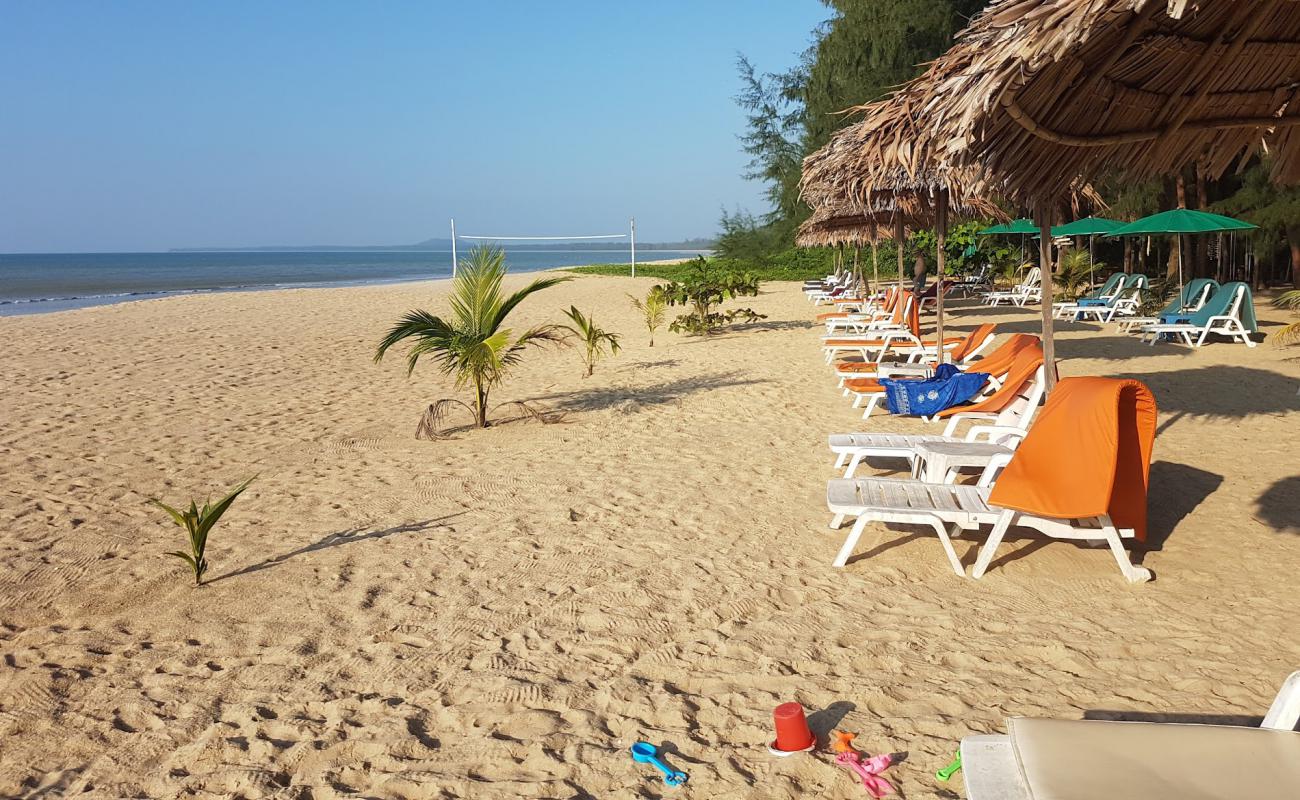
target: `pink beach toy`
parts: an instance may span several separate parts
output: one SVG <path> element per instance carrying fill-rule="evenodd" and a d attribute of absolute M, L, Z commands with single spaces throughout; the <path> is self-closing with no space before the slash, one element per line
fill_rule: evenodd
<path fill-rule="evenodd" d="M 863 760 L 859 753 L 853 750 L 847 750 L 838 754 L 835 760 L 837 765 L 849 769 L 857 774 L 861 781 L 865 790 L 875 798 L 879 799 L 893 792 L 894 788 L 889 782 L 879 775 L 893 763 L 891 758 L 887 753 Z"/>

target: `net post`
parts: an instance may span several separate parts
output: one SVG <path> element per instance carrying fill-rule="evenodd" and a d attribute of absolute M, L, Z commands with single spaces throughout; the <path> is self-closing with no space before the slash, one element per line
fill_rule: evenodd
<path fill-rule="evenodd" d="M 456 233 L 454 218 L 450 219 L 451 231 L 452 263 L 452 276 L 454 279 L 457 275 L 457 256 Z"/>
<path fill-rule="evenodd" d="M 630 238 L 631 260 L 631 277 L 636 278 L 636 260 L 635 217 L 630 217 Z"/>

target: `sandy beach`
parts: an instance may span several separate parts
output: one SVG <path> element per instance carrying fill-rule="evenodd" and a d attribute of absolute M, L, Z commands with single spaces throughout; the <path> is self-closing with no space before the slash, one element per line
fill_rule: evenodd
<path fill-rule="evenodd" d="M 1161 407 L 1150 494 L 1153 583 L 1128 585 L 1107 552 L 1026 536 L 1008 542 L 983 581 L 955 577 L 932 534 L 872 528 L 845 570 L 830 568 L 843 535 L 826 529 L 825 481 L 835 475 L 825 436 L 851 430 L 926 431 L 920 420 L 875 417 L 864 428 L 821 360 L 812 308 L 793 284 L 770 283 L 749 303 L 768 319 L 706 340 L 659 332 L 653 350 L 625 294 L 645 292 L 652 279 L 585 277 L 527 299 L 511 323 L 557 322 L 572 303 L 623 335 L 624 352 L 584 378 L 576 349 L 534 351 L 493 398 L 564 412 L 557 424 L 517 421 L 432 442 L 413 438 L 423 408 L 455 391 L 430 363 L 408 379 L 400 356 L 373 364 L 374 345 L 405 310 L 445 311 L 440 283 L 191 296 L 0 320 L 0 475 L 0 797 L 195 798 L 858 798 L 866 795 L 828 756 L 774 760 L 766 752 L 773 706 L 795 699 L 814 712 L 814 728 L 852 730 L 865 751 L 906 754 L 888 773 L 907 798 L 956 798 L 961 787 L 934 779 L 963 735 L 1002 731 L 1004 716 L 1257 719 L 1300 656 L 1300 454 L 1300 349 L 1148 346 L 1107 326 L 1062 324 L 1057 345 L 1063 375 L 1133 376 L 1149 383 Z M 201 498 L 259 476 L 212 535 L 210 584 L 196 589 L 171 551 L 184 537 L 148 500 Z M 999 333 L 1038 331 L 1037 309 L 989 309 L 956 302 L 950 328 L 996 321 Z M 639 738 L 661 745 L 691 783 L 668 791 L 651 768 L 633 764 L 626 749 Z M 1288 317 L 1259 301 L 1264 332 Z M 979 541 L 959 540 L 968 564 Z"/>

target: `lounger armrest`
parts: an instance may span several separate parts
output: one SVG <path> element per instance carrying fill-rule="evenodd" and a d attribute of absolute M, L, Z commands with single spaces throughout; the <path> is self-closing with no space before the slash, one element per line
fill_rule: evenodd
<path fill-rule="evenodd" d="M 1295 671 L 1285 681 L 1262 722 L 1261 727 L 1289 731 L 1295 730 L 1300 721 L 1300 671 Z"/>
<path fill-rule="evenodd" d="M 1026 436 L 1027 431 L 1018 427 L 1002 425 L 975 425 L 968 430 L 965 438 L 966 442 L 976 442 L 981 436 L 992 443 L 995 437 L 1014 437 L 1021 440 Z"/>
<path fill-rule="evenodd" d="M 998 415 L 986 412 L 960 412 L 949 418 L 942 435 L 948 437 L 955 438 L 958 426 L 963 422 L 977 420 L 995 420 Z"/>
<path fill-rule="evenodd" d="M 991 487 L 996 479 L 997 475 L 1009 464 L 1013 456 L 1013 452 L 992 456 L 983 471 L 976 485 L 983 488 Z"/>

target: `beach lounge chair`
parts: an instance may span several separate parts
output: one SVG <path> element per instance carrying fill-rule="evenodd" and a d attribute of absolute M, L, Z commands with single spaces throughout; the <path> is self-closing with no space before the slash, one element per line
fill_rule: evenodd
<path fill-rule="evenodd" d="M 1053 303 L 1053 316 L 1058 319 L 1066 320 L 1075 319 L 1077 311 L 1083 301 L 1109 301 L 1119 296 L 1124 289 L 1126 281 L 1130 277 L 1128 273 L 1118 272 L 1112 274 L 1101 287 L 1085 294 L 1076 300 Z"/>
<path fill-rule="evenodd" d="M 833 335 L 840 331 L 865 330 L 871 323 L 890 320 L 895 310 L 898 298 L 902 290 L 892 286 L 880 299 L 873 299 L 856 310 L 850 311 L 839 310 L 831 312 L 823 312 L 815 318 L 826 325 L 827 335 Z"/>
<path fill-rule="evenodd" d="M 1021 283 L 1009 291 L 994 291 L 987 294 L 985 300 L 987 305 L 996 306 L 1005 301 L 1015 305 L 1023 307 L 1026 303 L 1041 299 L 1041 271 L 1039 267 L 1032 267 Z"/>
<path fill-rule="evenodd" d="M 895 308 L 889 320 L 877 320 L 863 325 L 857 333 L 825 337 L 822 342 L 826 363 L 832 363 L 839 354 L 845 352 L 858 352 L 863 361 L 871 361 L 870 353 L 884 353 L 895 343 L 920 345 L 920 322 L 914 294 L 909 291 L 901 291 L 895 304 Z"/>
<path fill-rule="evenodd" d="M 992 343 L 995 337 L 996 326 L 991 323 L 983 323 L 964 336 L 946 338 L 943 346 L 948 362 L 964 368 Z M 925 340 L 920 346 L 910 345 L 894 349 L 894 355 L 902 359 L 904 364 L 936 364 L 938 356 L 935 340 Z M 848 362 L 837 365 L 837 375 L 842 386 L 845 379 L 874 377 L 878 374 L 881 362 Z"/>
<path fill-rule="evenodd" d="M 1043 356 L 1041 347 L 1036 338 L 1031 336 L 1032 343 L 1020 349 L 1003 368 L 1002 361 L 994 363 L 990 360 L 977 362 L 969 367 L 967 371 L 986 372 L 990 377 L 980 396 L 971 404 L 955 406 L 939 412 L 934 418 L 943 419 L 962 412 L 986 414 L 986 418 L 991 419 L 1007 405 L 1013 401 L 1016 393 L 1026 381 L 1031 380 L 1037 366 L 1042 364 Z M 868 419 L 873 411 L 886 396 L 886 388 L 876 379 L 859 378 L 844 380 L 844 387 L 847 393 L 854 397 L 853 408 L 866 404 L 862 419 Z"/>
<path fill-rule="evenodd" d="M 831 435 L 828 440 L 831 451 L 837 456 L 835 467 L 845 467 L 843 478 L 852 478 L 859 464 L 866 458 L 905 459 L 909 467 L 915 467 L 917 460 L 917 446 L 922 444 L 983 442 L 997 444 L 1007 453 L 1012 451 L 1024 436 L 1031 420 L 1041 401 L 1045 388 L 1045 372 L 1040 354 L 1037 367 L 1028 380 L 1018 382 L 1010 378 L 1006 384 L 1006 400 L 987 404 L 986 408 L 1003 405 L 996 413 L 984 410 L 956 411 L 946 417 L 947 424 L 941 434 L 848 433 Z M 961 425 L 975 421 L 987 423 L 971 426 L 962 437 L 956 434 Z M 839 520 L 832 522 L 832 527 L 838 528 Z"/>
<path fill-rule="evenodd" d="M 1300 733 L 1294 731 L 1300 721 L 1300 674 L 1297 670 L 1285 680 L 1259 728 L 1199 724 L 1081 720 L 1008 719 L 1008 735 L 977 735 L 963 738 L 960 747 L 963 779 L 968 800 L 1091 800 L 1099 798 L 1161 800 L 1289 800 L 1300 797 Z"/>
<path fill-rule="evenodd" d="M 945 297 L 950 293 L 955 283 L 954 279 L 945 279 L 941 282 L 937 282 L 933 283 L 922 292 L 919 298 L 919 307 L 921 311 L 925 311 L 928 305 L 935 305 L 941 285 Z"/>
<path fill-rule="evenodd" d="M 1186 283 L 1180 292 L 1155 317 L 1139 317 L 1135 316 L 1125 317 L 1118 320 L 1118 330 L 1125 333 L 1137 331 L 1148 325 L 1160 323 L 1161 318 L 1182 312 L 1187 313 L 1196 311 L 1203 307 L 1210 297 L 1220 289 L 1219 283 L 1213 279 L 1199 278 Z"/>
<path fill-rule="evenodd" d="M 1098 322 L 1107 323 L 1112 322 L 1116 315 L 1127 316 L 1134 315 L 1141 304 L 1142 293 L 1148 288 L 1148 279 L 1143 273 L 1127 276 L 1119 292 L 1101 304 L 1080 304 L 1075 310 L 1075 320 L 1084 321 L 1091 317 Z"/>
<path fill-rule="evenodd" d="M 1125 577 L 1131 582 L 1150 580 L 1150 570 L 1132 565 L 1122 540 L 1145 541 L 1147 484 L 1156 422 L 1156 405 L 1150 390 L 1139 381 L 1090 377 L 1062 379 L 992 487 L 988 485 L 998 464 L 991 464 L 977 485 L 957 485 L 894 479 L 834 479 L 827 484 L 827 508 L 840 518 L 857 518 L 832 564 L 843 568 L 869 522 L 881 522 L 931 526 L 935 531 L 955 573 L 966 574 L 951 542 L 951 535 L 988 526 L 992 528 L 970 575 L 980 579 L 1011 526 L 1029 527 L 1054 538 L 1106 543 Z"/>
<path fill-rule="evenodd" d="M 1161 322 L 1145 326 L 1142 330 L 1153 346 L 1161 337 L 1180 338 L 1189 346 L 1198 347 L 1204 344 L 1208 335 L 1214 333 L 1240 340 L 1249 347 L 1257 345 L 1250 336 L 1258 331 L 1250 286 L 1243 282 L 1230 282 L 1223 285 L 1202 308 L 1189 314 L 1179 312 L 1164 319 L 1173 321 Z"/>

